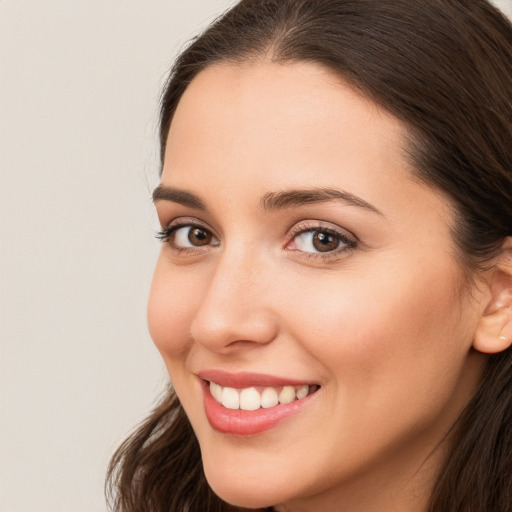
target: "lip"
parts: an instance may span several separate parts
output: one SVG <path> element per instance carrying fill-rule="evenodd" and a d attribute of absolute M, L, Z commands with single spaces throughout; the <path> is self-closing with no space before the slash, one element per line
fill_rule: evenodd
<path fill-rule="evenodd" d="M 242 388 L 259 386 L 274 387 L 289 385 L 298 386 L 311 383 L 302 381 L 260 374 L 246 373 L 229 374 L 223 371 L 211 370 L 198 373 L 198 375 L 202 380 L 203 402 L 207 418 L 212 428 L 221 433 L 236 436 L 254 436 L 270 430 L 284 420 L 296 415 L 315 399 L 317 391 L 299 400 L 286 404 L 280 404 L 267 409 L 263 408 L 254 411 L 236 410 L 225 408 L 214 399 L 210 392 L 208 381 L 212 381 L 224 387 Z"/>
<path fill-rule="evenodd" d="M 276 387 L 290 385 L 290 386 L 313 385 L 318 383 L 306 380 L 298 380 L 264 374 L 243 372 L 237 373 L 230 373 L 220 370 L 203 370 L 196 375 L 203 380 L 212 381 L 224 387 L 231 387 L 239 389 L 258 386 L 271 387 Z"/>

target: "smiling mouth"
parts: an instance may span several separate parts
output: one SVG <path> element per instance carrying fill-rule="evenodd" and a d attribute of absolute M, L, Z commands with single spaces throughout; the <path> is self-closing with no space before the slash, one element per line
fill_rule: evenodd
<path fill-rule="evenodd" d="M 218 370 L 205 370 L 198 373 L 202 384 L 205 413 L 208 421 L 213 429 L 222 434 L 238 436 L 252 436 L 261 434 L 309 409 L 309 405 L 314 403 L 321 386 L 315 383 L 302 382 L 291 379 L 256 373 L 229 373 Z"/>
<path fill-rule="evenodd" d="M 289 404 L 301 400 L 314 393 L 321 387 L 317 385 L 309 385 L 305 384 L 296 386 L 288 385 L 276 387 L 265 387 L 261 386 L 242 388 L 224 387 L 213 381 L 205 381 L 209 386 L 210 392 L 217 403 L 228 409 L 234 410 L 253 411 L 260 409 L 270 409 L 279 405 Z"/>

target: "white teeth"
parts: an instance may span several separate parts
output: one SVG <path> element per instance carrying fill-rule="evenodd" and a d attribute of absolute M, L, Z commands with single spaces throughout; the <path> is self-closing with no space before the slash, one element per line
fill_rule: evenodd
<path fill-rule="evenodd" d="M 292 386 L 285 386 L 277 388 L 270 387 L 264 388 L 261 393 L 254 387 L 239 389 L 228 387 L 224 387 L 214 382 L 210 382 L 209 386 L 211 394 L 216 401 L 229 409 L 239 409 L 247 411 L 253 411 L 262 408 L 270 408 L 280 404 L 288 404 L 304 398 L 310 394 L 310 391 L 316 391 L 318 386 L 301 385 L 296 387 Z"/>
<path fill-rule="evenodd" d="M 276 390 L 272 388 L 266 388 L 263 392 L 261 396 L 261 407 L 264 408 L 268 408 L 276 406 L 279 402 L 278 395 Z"/>
<path fill-rule="evenodd" d="M 260 408 L 261 402 L 261 398 L 259 392 L 253 387 L 251 388 L 247 388 L 242 390 L 240 394 L 240 409 L 245 410 L 256 410 Z"/>
<path fill-rule="evenodd" d="M 222 401 L 222 387 L 214 382 L 210 382 L 210 392 L 217 402 L 221 403 Z"/>
<path fill-rule="evenodd" d="M 287 404 L 292 402 L 295 400 L 296 394 L 295 388 L 292 386 L 284 386 L 280 394 L 279 395 L 279 403 L 282 404 Z"/>
<path fill-rule="evenodd" d="M 299 400 L 306 397 L 308 395 L 309 391 L 309 387 L 308 385 L 304 385 L 297 388 L 296 392 L 296 396 Z"/>
<path fill-rule="evenodd" d="M 239 394 L 237 390 L 233 388 L 225 387 L 222 391 L 222 398 L 221 402 L 224 407 L 231 409 L 239 409 L 240 402 L 239 399 Z"/>

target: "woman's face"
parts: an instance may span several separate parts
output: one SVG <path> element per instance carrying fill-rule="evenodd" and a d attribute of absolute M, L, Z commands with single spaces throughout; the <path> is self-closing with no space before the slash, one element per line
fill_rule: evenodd
<path fill-rule="evenodd" d="M 446 197 L 413 177 L 405 153 L 406 131 L 403 124 L 318 65 L 303 63 L 281 65 L 265 62 L 245 66 L 215 65 L 196 76 L 180 101 L 170 129 L 161 184 L 154 196 L 164 240 L 155 272 L 149 304 L 149 328 L 198 439 L 207 477 L 214 490 L 227 501 L 246 507 L 277 505 L 283 510 L 339 510 L 339 503 L 367 503 L 361 510 L 392 510 L 384 505 L 399 498 L 416 504 L 427 492 L 442 450 L 434 450 L 476 387 L 483 362 L 471 349 L 472 338 L 481 309 L 478 291 L 465 284 L 450 233 L 454 216 Z"/>

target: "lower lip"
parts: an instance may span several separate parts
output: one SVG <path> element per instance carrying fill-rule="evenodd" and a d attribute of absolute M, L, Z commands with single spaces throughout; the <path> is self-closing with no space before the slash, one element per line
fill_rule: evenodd
<path fill-rule="evenodd" d="M 203 384 L 204 405 L 207 418 L 212 428 L 221 433 L 239 436 L 251 436 L 259 434 L 269 430 L 276 426 L 280 422 L 300 412 L 311 400 L 316 394 L 316 392 L 311 394 L 304 398 L 287 404 L 281 404 L 267 409 L 263 408 L 252 411 L 247 411 L 239 409 L 230 409 L 226 408 L 217 402 L 210 393 L 208 382 Z"/>

